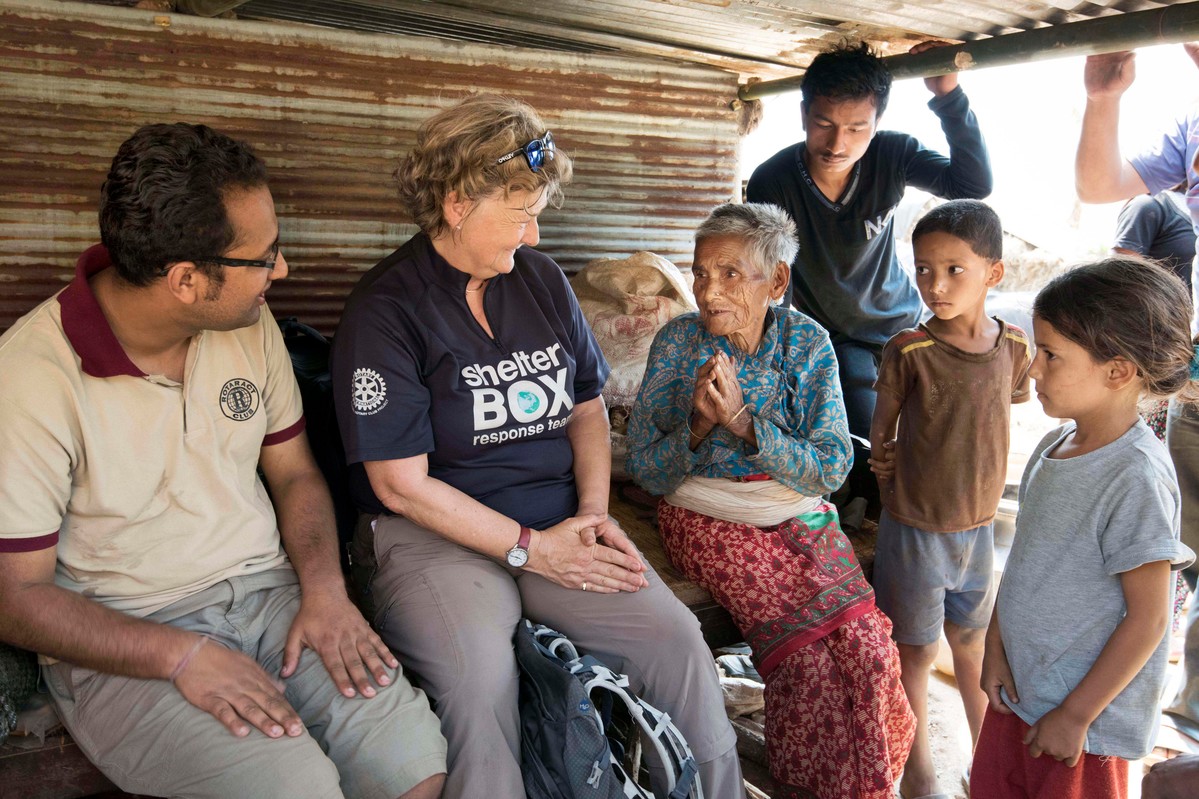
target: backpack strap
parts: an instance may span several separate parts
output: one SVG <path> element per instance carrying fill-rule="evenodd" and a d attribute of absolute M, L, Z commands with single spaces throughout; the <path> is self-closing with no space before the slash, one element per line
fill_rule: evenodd
<path fill-rule="evenodd" d="M 573 644 L 567 637 L 544 625 L 534 625 L 526 620 L 531 629 L 534 641 L 543 655 L 559 661 L 565 666 L 569 668 L 569 664 L 579 659 L 578 651 Z"/>
<path fill-rule="evenodd" d="M 698 765 L 685 739 L 666 713 L 658 710 L 631 692 L 629 677 L 613 671 L 591 655 L 579 656 L 577 649 L 567 637 L 548 627 L 524 620 L 534 644 L 541 655 L 559 664 L 578 678 L 588 696 L 592 698 L 590 710 L 602 730 L 608 730 L 614 699 L 620 698 L 643 739 L 648 741 L 665 773 L 669 799 L 705 799 L 698 775 Z M 652 795 L 625 772 L 621 759 L 609 745 L 610 764 L 614 772 L 621 776 L 620 783 L 626 799 L 651 799 Z M 592 694 L 597 688 L 604 691 L 598 702 Z"/>
<path fill-rule="evenodd" d="M 697 779 L 698 766 L 687 743 L 667 713 L 658 710 L 628 690 L 629 682 L 627 675 L 616 673 L 588 654 L 570 664 L 572 672 L 584 680 L 584 686 L 589 694 L 598 688 L 621 699 L 645 738 L 650 742 L 665 772 L 670 799 L 704 799 L 702 787 Z"/>

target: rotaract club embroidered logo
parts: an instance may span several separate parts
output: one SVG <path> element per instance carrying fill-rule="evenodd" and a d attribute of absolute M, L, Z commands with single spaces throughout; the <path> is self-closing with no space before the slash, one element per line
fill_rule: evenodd
<path fill-rule="evenodd" d="M 260 393 L 253 383 L 245 379 L 235 378 L 226 382 L 220 391 L 219 402 L 222 411 L 226 417 L 236 421 L 244 421 L 255 415 L 260 403 Z"/>
<path fill-rule="evenodd" d="M 367 368 L 357 368 L 353 374 L 352 405 L 354 412 L 358 415 L 373 415 L 387 405 L 386 384 L 382 377 L 377 371 Z"/>

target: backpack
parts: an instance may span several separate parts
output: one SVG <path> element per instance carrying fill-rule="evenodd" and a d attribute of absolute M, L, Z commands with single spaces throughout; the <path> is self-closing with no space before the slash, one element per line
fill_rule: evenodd
<path fill-rule="evenodd" d="M 684 738 L 666 713 L 657 710 L 629 691 L 628 676 L 611 671 L 593 656 L 580 656 L 570 640 L 548 627 L 521 620 L 515 635 L 519 675 L 522 773 L 527 799 L 653 799 L 653 794 L 636 783 L 636 774 L 630 775 L 624 765 L 624 748 L 613 728 L 613 709 L 625 708 L 647 751 L 652 751 L 665 768 L 670 799 L 704 799 L 696 762 Z"/>
<path fill-rule="evenodd" d="M 357 520 L 357 509 L 350 494 L 348 470 L 334 406 L 330 361 L 331 343 L 316 330 L 292 316 L 278 321 L 300 391 L 306 423 L 307 438 L 317 464 L 326 480 L 333 502 L 339 542 L 340 560 L 344 572 L 349 567 L 347 546 L 352 539 Z"/>

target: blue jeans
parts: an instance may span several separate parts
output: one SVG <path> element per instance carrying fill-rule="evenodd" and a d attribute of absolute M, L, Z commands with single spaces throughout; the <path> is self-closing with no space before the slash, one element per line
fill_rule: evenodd
<path fill-rule="evenodd" d="M 843 393 L 850 433 L 869 440 L 871 423 L 877 396 L 874 387 L 881 356 L 881 346 L 853 340 L 834 334 L 832 340 L 838 363 L 840 381 Z"/>

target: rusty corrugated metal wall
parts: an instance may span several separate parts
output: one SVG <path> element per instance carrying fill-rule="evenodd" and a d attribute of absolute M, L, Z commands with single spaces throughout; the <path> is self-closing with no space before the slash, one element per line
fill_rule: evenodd
<path fill-rule="evenodd" d="M 736 95 L 736 76 L 719 70 L 648 60 L 453 43 L 427 38 L 356 34 L 307 26 L 196 18 L 49 0 L 0 0 L 0 330 L 67 282 L 77 253 L 98 239 L 96 216 L 98 190 L 116 147 L 139 125 L 154 121 L 200 121 L 253 143 L 268 164 L 292 277 L 271 289 L 271 303 L 276 315 L 296 315 L 327 333 L 335 329 L 344 297 L 362 272 L 414 232 L 397 201 L 389 178 L 396 158 L 411 145 L 417 125 L 434 110 L 477 90 L 502 91 L 534 104 L 576 163 L 564 208 L 545 213 L 541 249 L 572 271 L 590 260 L 648 249 L 688 266 L 691 232 L 709 209 L 736 194 L 737 123 L 726 103 Z"/>

